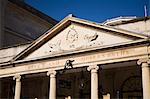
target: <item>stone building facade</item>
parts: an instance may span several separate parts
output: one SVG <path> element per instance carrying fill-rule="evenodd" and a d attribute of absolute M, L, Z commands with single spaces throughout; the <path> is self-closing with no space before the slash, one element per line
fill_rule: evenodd
<path fill-rule="evenodd" d="M 150 49 L 149 37 L 150 29 L 150 17 L 140 18 L 125 18 L 121 17 L 114 20 L 109 20 L 103 23 L 96 23 L 74 17 L 71 14 L 57 24 L 52 28 L 47 31 L 41 36 L 37 39 L 31 43 L 0 49 L 0 99 L 150 99 L 150 69 L 149 65 L 150 61 L 149 59 Z M 27 27 L 23 23 L 22 27 Z M 17 29 L 15 30 L 22 31 L 22 29 Z M 27 31 L 27 28 L 24 30 Z M 42 31 L 40 27 L 39 29 Z"/>
<path fill-rule="evenodd" d="M 149 43 L 149 29 L 150 19 L 149 17 L 143 18 L 137 18 L 120 22 L 117 18 L 117 22 L 111 23 L 111 25 L 107 23 L 103 24 L 96 23 L 81 19 L 69 15 L 51 29 L 44 33 L 41 37 L 30 44 L 22 46 L 18 46 L 6 49 L 1 49 L 0 53 L 4 55 L 1 57 L 0 70 L 0 75 L 1 87 L 0 95 L 1 99 L 5 98 L 6 99 L 115 99 L 149 99 L 150 95 L 150 80 L 149 57 L 150 50 Z M 8 53 L 6 57 L 4 53 Z M 137 31 L 134 31 L 135 27 Z M 12 56 L 8 55 L 12 54 Z"/>

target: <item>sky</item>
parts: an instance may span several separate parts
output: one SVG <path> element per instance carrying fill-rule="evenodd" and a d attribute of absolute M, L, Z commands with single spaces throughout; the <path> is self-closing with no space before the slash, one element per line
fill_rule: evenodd
<path fill-rule="evenodd" d="M 150 4 L 149 0 L 25 0 L 25 2 L 33 7 L 59 21 L 66 17 L 67 15 L 72 14 L 79 18 L 80 18 L 100 23 L 105 21 L 108 19 L 114 18 L 122 16 L 122 17 L 127 16 L 131 16 L 144 17 L 144 5 L 147 5 L 147 9 L 150 9 L 148 6 Z"/>

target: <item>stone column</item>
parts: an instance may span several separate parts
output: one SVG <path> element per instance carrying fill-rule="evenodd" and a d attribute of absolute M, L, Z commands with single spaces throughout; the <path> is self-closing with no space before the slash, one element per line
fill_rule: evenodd
<path fill-rule="evenodd" d="M 138 62 L 139 65 L 141 65 L 142 71 L 142 79 L 143 93 L 143 99 L 150 99 L 150 69 L 149 65 L 150 61 L 149 59 L 140 59 Z"/>
<path fill-rule="evenodd" d="M 49 71 L 48 70 L 47 75 L 50 76 L 50 82 L 49 95 L 49 99 L 56 99 L 56 71 Z"/>
<path fill-rule="evenodd" d="M 100 68 L 96 65 L 92 65 L 88 67 L 87 70 L 90 71 L 91 71 L 91 99 L 98 99 L 98 72 L 96 71 Z"/>
<path fill-rule="evenodd" d="M 21 91 L 21 83 L 20 79 L 21 81 L 21 76 L 19 75 L 17 75 L 13 77 L 13 80 L 16 80 L 15 93 L 14 99 L 20 99 Z"/>

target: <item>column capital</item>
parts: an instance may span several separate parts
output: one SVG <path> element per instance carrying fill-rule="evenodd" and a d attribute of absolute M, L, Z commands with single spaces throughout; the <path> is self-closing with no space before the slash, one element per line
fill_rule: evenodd
<path fill-rule="evenodd" d="M 138 60 L 137 63 L 138 65 L 142 65 L 140 64 L 145 63 L 150 64 L 150 59 L 148 58 L 142 58 Z"/>
<path fill-rule="evenodd" d="M 55 77 L 57 72 L 55 70 L 51 70 L 47 72 L 47 76 L 54 77 Z"/>
<path fill-rule="evenodd" d="M 13 80 L 20 81 L 21 80 L 21 76 L 18 74 L 14 76 L 13 79 Z"/>
<path fill-rule="evenodd" d="M 97 72 L 97 71 L 99 68 L 99 66 L 95 65 L 91 65 L 86 69 L 89 71 L 93 72 Z"/>

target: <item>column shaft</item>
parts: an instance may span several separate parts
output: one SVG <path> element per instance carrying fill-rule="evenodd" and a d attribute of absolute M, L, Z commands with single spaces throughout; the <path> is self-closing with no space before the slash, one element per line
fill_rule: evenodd
<path fill-rule="evenodd" d="M 50 76 L 50 82 L 49 95 L 49 99 L 56 99 L 56 76 L 55 78 L 56 74 L 56 71 L 50 71 L 46 74 Z"/>
<path fill-rule="evenodd" d="M 16 80 L 15 93 L 14 99 L 20 99 L 21 91 L 21 80 L 20 82 L 21 76 L 19 75 L 17 75 L 13 78 Z"/>
<path fill-rule="evenodd" d="M 90 66 L 87 68 L 89 72 L 90 70 L 91 72 L 91 99 L 98 99 L 98 75 L 97 70 L 100 68 L 96 65 L 92 65 L 94 66 Z"/>
<path fill-rule="evenodd" d="M 91 99 L 98 99 L 98 76 L 97 72 L 93 72 L 93 70 L 91 70 Z"/>
<path fill-rule="evenodd" d="M 49 99 L 56 99 L 56 78 L 52 77 L 50 79 L 50 86 L 49 95 Z"/>
<path fill-rule="evenodd" d="M 143 91 L 143 99 L 150 99 L 150 69 L 148 65 L 148 63 L 142 63 L 142 77 Z"/>

